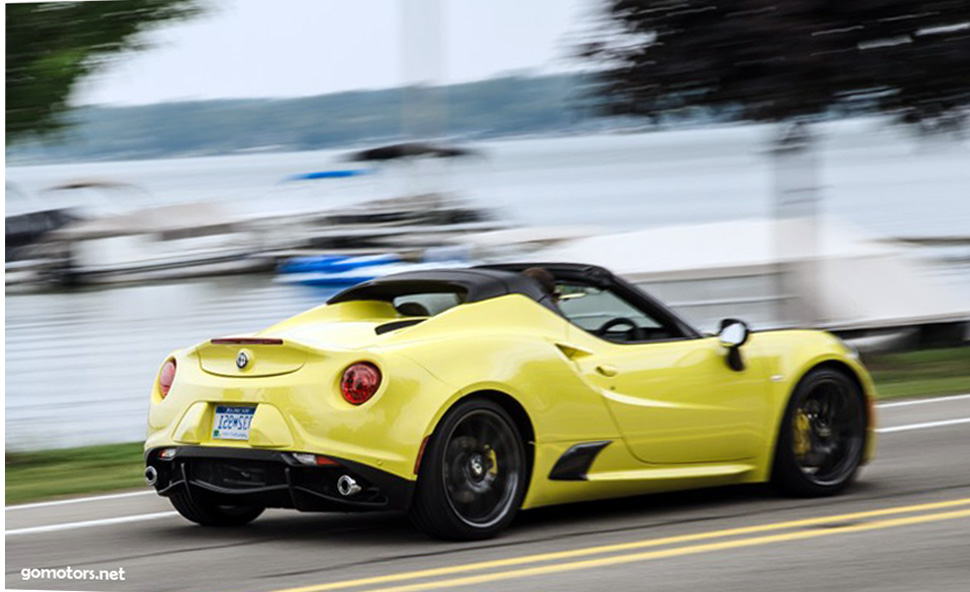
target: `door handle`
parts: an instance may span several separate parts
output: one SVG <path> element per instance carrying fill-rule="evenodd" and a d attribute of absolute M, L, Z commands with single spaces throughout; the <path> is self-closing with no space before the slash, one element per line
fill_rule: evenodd
<path fill-rule="evenodd" d="M 618 375 L 618 370 L 614 366 L 603 364 L 595 367 L 596 372 L 604 376 L 608 377 L 612 377 Z"/>

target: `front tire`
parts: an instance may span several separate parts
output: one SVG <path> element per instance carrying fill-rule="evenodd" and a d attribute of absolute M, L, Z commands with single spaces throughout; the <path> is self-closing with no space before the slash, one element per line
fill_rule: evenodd
<path fill-rule="evenodd" d="M 189 492 L 184 490 L 172 494 L 169 499 L 174 508 L 184 517 L 191 521 L 204 526 L 223 527 L 241 526 L 250 523 L 263 513 L 264 507 L 257 506 L 219 505 L 204 499 L 198 499 L 191 496 Z"/>
<path fill-rule="evenodd" d="M 513 420 L 501 406 L 486 399 L 471 399 L 458 404 L 445 415 L 428 444 L 422 459 L 413 501 L 409 514 L 412 521 L 420 530 L 433 537 L 450 540 L 479 540 L 493 537 L 509 525 L 520 507 L 525 494 L 527 483 L 526 452 L 522 437 Z"/>
<path fill-rule="evenodd" d="M 817 497 L 833 495 L 842 491 L 854 480 L 862 460 L 865 443 L 867 424 L 865 398 L 857 383 L 844 373 L 834 369 L 820 368 L 809 372 L 798 384 L 788 404 L 777 441 L 772 477 L 772 482 L 785 493 L 801 497 Z"/>

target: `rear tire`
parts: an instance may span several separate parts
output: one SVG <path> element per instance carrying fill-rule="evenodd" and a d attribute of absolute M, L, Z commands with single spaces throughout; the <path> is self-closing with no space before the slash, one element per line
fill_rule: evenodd
<path fill-rule="evenodd" d="M 257 506 L 239 506 L 214 504 L 206 500 L 193 498 L 185 489 L 172 493 L 169 499 L 176 510 L 185 518 L 191 521 L 204 526 L 223 527 L 241 526 L 250 523 L 263 513 L 264 508 Z"/>
<path fill-rule="evenodd" d="M 500 405 L 485 399 L 471 399 L 454 406 L 442 419 L 428 443 L 420 465 L 418 479 L 409 516 L 417 528 L 432 537 L 450 540 L 480 540 L 493 537 L 506 528 L 514 518 L 523 500 L 527 485 L 526 452 L 522 437 L 513 420 Z"/>
<path fill-rule="evenodd" d="M 786 494 L 802 497 L 818 497 L 834 495 L 845 489 L 855 478 L 862 460 L 865 445 L 867 421 L 865 407 L 865 398 L 857 383 L 844 373 L 834 369 L 822 368 L 811 371 L 805 375 L 796 388 L 788 404 L 777 440 L 772 476 L 772 483 Z"/>

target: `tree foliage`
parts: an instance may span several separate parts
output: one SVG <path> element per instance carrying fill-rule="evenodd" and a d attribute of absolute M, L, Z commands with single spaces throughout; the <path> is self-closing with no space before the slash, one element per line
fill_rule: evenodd
<path fill-rule="evenodd" d="M 735 111 L 739 119 L 763 121 L 810 121 L 834 109 L 886 112 L 910 122 L 950 120 L 970 103 L 970 2 L 963 0 L 605 0 L 609 24 L 582 48 L 582 54 L 600 63 L 595 91 L 604 97 L 608 112 L 654 117 L 698 107 Z"/>
<path fill-rule="evenodd" d="M 30 136 L 47 134 L 63 127 L 71 91 L 78 80 L 104 66 L 118 53 L 143 47 L 143 41 L 138 34 L 156 24 L 193 15 L 201 10 L 195 0 L 122 0 L 90 2 L 55 2 L 6 5 L 6 129 L 8 142 Z"/>

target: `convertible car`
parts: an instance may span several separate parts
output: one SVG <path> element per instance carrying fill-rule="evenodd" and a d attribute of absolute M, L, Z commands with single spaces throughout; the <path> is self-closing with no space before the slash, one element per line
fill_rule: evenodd
<path fill-rule="evenodd" d="M 717 335 L 703 335 L 651 297 L 603 268 L 574 264 L 519 264 L 403 273 L 362 283 L 337 294 L 324 304 L 253 335 L 215 339 L 172 353 L 160 368 L 152 390 L 145 452 L 147 481 L 188 520 L 211 526 L 243 525 L 270 507 L 314 511 L 405 510 L 419 529 L 439 538 L 465 540 L 491 537 L 510 524 L 519 509 L 688 488 L 769 481 L 788 494 L 819 497 L 842 491 L 873 453 L 873 384 L 854 351 L 830 333 L 806 330 L 750 332 L 744 322 L 726 319 Z"/>

